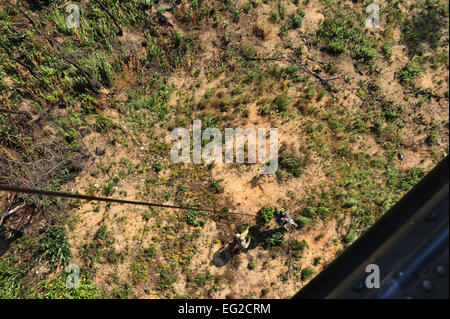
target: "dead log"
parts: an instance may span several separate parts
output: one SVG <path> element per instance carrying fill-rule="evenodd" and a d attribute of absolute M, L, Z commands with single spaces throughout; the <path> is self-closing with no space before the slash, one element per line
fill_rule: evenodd
<path fill-rule="evenodd" d="M 18 210 L 24 207 L 26 205 L 25 203 L 23 204 L 18 206 L 13 209 L 10 210 L 5 212 L 0 219 L 0 225 L 2 225 L 5 218 L 6 218 L 14 213 Z"/>
<path fill-rule="evenodd" d="M 0 112 L 2 113 L 19 114 L 24 115 L 30 120 L 32 120 L 33 117 L 32 116 L 28 111 L 21 110 L 13 110 L 4 108 L 0 108 Z"/>

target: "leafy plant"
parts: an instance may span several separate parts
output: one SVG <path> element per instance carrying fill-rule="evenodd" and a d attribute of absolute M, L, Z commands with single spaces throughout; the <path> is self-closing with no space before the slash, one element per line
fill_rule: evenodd
<path fill-rule="evenodd" d="M 350 230 L 344 237 L 344 242 L 346 243 L 350 243 L 354 241 L 356 237 L 356 232 L 352 230 Z"/>
<path fill-rule="evenodd" d="M 260 213 L 261 217 L 264 221 L 265 223 L 269 223 L 275 216 L 275 210 L 273 207 L 267 206 L 269 207 L 265 206 L 261 208 Z"/>
<path fill-rule="evenodd" d="M 311 220 L 309 218 L 305 217 L 301 216 L 303 217 L 300 217 L 296 219 L 295 220 L 296 223 L 300 226 L 305 226 L 311 223 Z"/>
<path fill-rule="evenodd" d="M 23 267 L 17 267 L 13 261 L 5 260 L 0 263 L 0 299 L 8 299 L 19 298 L 23 286 L 22 285 L 23 278 L 27 272 Z"/>
<path fill-rule="evenodd" d="M 421 67 L 417 64 L 417 57 L 414 57 L 408 62 L 399 70 L 400 74 L 400 78 L 401 82 L 407 86 L 415 86 L 414 81 L 414 79 L 418 77 L 419 75 L 423 73 L 423 71 Z"/>
<path fill-rule="evenodd" d="M 291 101 L 286 91 L 283 93 L 277 96 L 273 103 L 273 108 L 277 113 L 281 113 L 286 112 Z"/>
<path fill-rule="evenodd" d="M 313 268 L 309 267 L 305 267 L 301 272 L 301 279 L 304 280 L 309 280 L 313 276 L 315 272 Z"/>
<path fill-rule="evenodd" d="M 309 246 L 305 239 L 301 240 L 303 241 L 295 240 L 294 243 L 294 248 L 295 250 L 299 250 L 301 251 L 305 248 L 309 248 Z"/>
<path fill-rule="evenodd" d="M 257 261 L 251 261 L 250 263 L 249 261 L 248 268 L 248 269 L 253 270 L 257 267 L 258 264 Z"/>
<path fill-rule="evenodd" d="M 67 263 L 71 260 L 72 256 L 70 250 L 70 246 L 65 228 L 61 227 L 51 226 L 45 226 L 39 242 L 39 248 L 37 253 L 39 260 L 45 260 L 49 261 L 50 267 L 55 268 L 58 266 L 63 265 Z"/>
<path fill-rule="evenodd" d="M 66 283 L 67 274 L 62 273 L 56 277 L 50 278 L 38 283 L 37 285 L 33 287 L 33 291 L 30 296 L 31 298 L 42 299 L 96 299 L 101 297 L 101 291 L 93 282 L 82 275 L 80 276 L 79 287 L 80 288 L 68 289 Z"/>
<path fill-rule="evenodd" d="M 188 210 L 186 214 L 186 221 L 189 225 L 196 226 L 198 225 L 197 219 L 198 211 L 194 210 Z"/>
<path fill-rule="evenodd" d="M 265 247 L 267 249 L 273 248 L 273 247 L 282 245 L 285 241 L 284 234 L 281 230 L 276 230 L 276 231 L 269 233 L 271 234 L 266 235 L 264 239 Z"/>

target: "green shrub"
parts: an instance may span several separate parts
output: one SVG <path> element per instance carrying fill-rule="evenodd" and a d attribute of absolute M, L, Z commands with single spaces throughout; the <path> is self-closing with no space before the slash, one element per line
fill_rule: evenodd
<path fill-rule="evenodd" d="M 144 250 L 143 255 L 146 259 L 150 259 L 156 255 L 156 247 L 155 245 L 151 245 L 145 249 Z"/>
<path fill-rule="evenodd" d="M 253 6 L 251 2 L 247 2 L 243 4 L 242 7 L 243 11 L 247 14 Z"/>
<path fill-rule="evenodd" d="M 22 284 L 23 278 L 26 274 L 28 272 L 10 261 L 5 260 L 5 261 L 0 262 L 0 299 L 11 299 L 20 297 L 20 293 L 22 289 Z"/>
<path fill-rule="evenodd" d="M 94 116 L 96 123 L 96 128 L 97 132 L 105 132 L 111 128 L 112 127 L 114 127 L 114 123 L 109 119 L 102 113 L 96 113 L 98 114 L 94 114 Z"/>
<path fill-rule="evenodd" d="M 278 113 L 282 113 L 286 112 L 291 101 L 286 91 L 283 93 L 277 96 L 273 103 L 273 109 Z"/>
<path fill-rule="evenodd" d="M 296 29 L 300 27 L 302 25 L 303 19 L 305 15 L 305 11 L 301 9 L 298 9 L 296 13 L 290 15 L 288 23 L 289 23 L 289 27 L 292 29 Z"/>
<path fill-rule="evenodd" d="M 264 207 L 261 208 L 260 213 L 261 217 L 264 221 L 265 223 L 269 223 L 275 216 L 275 210 L 274 208 L 269 206 L 269 207 L 264 206 Z"/>
<path fill-rule="evenodd" d="M 306 206 L 304 210 L 304 212 L 307 216 L 312 217 L 316 215 L 316 208 L 315 208 L 311 206 Z"/>
<path fill-rule="evenodd" d="M 220 211 L 220 218 L 221 218 L 225 219 L 229 217 L 229 211 L 228 207 L 223 207 Z"/>
<path fill-rule="evenodd" d="M 399 71 L 400 71 L 400 77 L 401 83 L 407 86 L 415 86 L 414 81 L 419 75 L 423 73 L 423 71 L 421 67 L 416 63 L 417 61 L 417 57 L 413 57 L 410 61 L 405 64 Z"/>
<path fill-rule="evenodd" d="M 326 18 L 322 23 L 318 29 L 316 33 L 319 39 L 321 39 L 324 41 L 325 49 L 332 54 L 338 55 L 345 51 L 349 43 L 351 36 L 351 26 L 347 25 L 346 21 L 334 18 Z"/>
<path fill-rule="evenodd" d="M 305 239 L 301 240 L 303 241 L 295 240 L 294 243 L 294 248 L 295 250 L 299 250 L 301 251 L 305 248 L 309 248 L 309 246 Z"/>
<path fill-rule="evenodd" d="M 146 280 L 148 276 L 148 271 L 149 271 L 148 267 L 149 266 L 144 263 L 136 262 L 132 262 L 131 267 L 131 271 L 130 276 L 133 281 L 135 284 L 139 284 Z"/>
<path fill-rule="evenodd" d="M 155 172 L 160 172 L 163 168 L 162 164 L 158 162 L 158 163 L 155 164 L 154 167 Z"/>
<path fill-rule="evenodd" d="M 189 225 L 196 226 L 198 225 L 197 219 L 198 211 L 194 210 L 188 210 L 186 214 L 186 221 Z"/>
<path fill-rule="evenodd" d="M 430 146 L 438 144 L 439 138 L 439 124 L 438 124 L 434 122 L 428 126 L 426 130 L 427 136 L 425 140 L 425 143 Z"/>
<path fill-rule="evenodd" d="M 277 12 L 274 10 L 270 12 L 270 17 L 271 21 L 276 22 L 279 20 L 279 16 Z"/>
<path fill-rule="evenodd" d="M 110 182 L 104 186 L 102 191 L 103 195 L 108 196 L 112 195 L 114 192 L 115 191 L 114 187 L 116 186 L 116 183 L 113 181 Z"/>
<path fill-rule="evenodd" d="M 279 230 L 272 232 L 270 235 L 266 235 L 264 239 L 265 247 L 267 249 L 273 248 L 273 247 L 282 245 L 285 241 L 284 234 L 281 230 Z"/>
<path fill-rule="evenodd" d="M 39 241 L 39 247 L 37 253 L 39 260 L 46 260 L 49 262 L 50 268 L 55 268 L 58 266 L 63 265 L 67 263 L 71 260 L 72 256 L 70 250 L 70 246 L 65 228 L 61 227 L 51 226 L 45 226 L 42 234 Z"/>
<path fill-rule="evenodd" d="M 303 217 L 300 217 L 296 219 L 295 220 L 296 223 L 301 227 L 301 226 L 305 226 L 309 224 L 312 221 L 309 218 L 305 217 L 301 216 Z"/>
<path fill-rule="evenodd" d="M 400 180 L 399 185 L 401 189 L 405 190 L 405 191 L 410 189 L 420 181 L 425 174 L 424 169 L 419 167 L 417 168 L 412 168 L 408 170 Z"/>
<path fill-rule="evenodd" d="M 66 284 L 67 274 L 63 273 L 58 276 L 59 277 L 47 279 L 45 281 L 39 282 L 37 286 L 33 287 L 33 291 L 37 291 L 32 293 L 31 293 L 30 297 L 34 299 L 95 299 L 100 298 L 101 290 L 90 280 L 81 275 L 79 283 L 80 284 L 79 288 L 68 289 Z"/>
<path fill-rule="evenodd" d="M 316 266 L 320 264 L 322 259 L 322 257 L 315 257 L 313 263 L 314 266 Z"/>
<path fill-rule="evenodd" d="M 350 243 L 354 241 L 356 237 L 356 232 L 352 230 L 351 230 L 347 233 L 348 234 L 344 236 L 344 242 L 346 243 Z"/>
<path fill-rule="evenodd" d="M 160 276 L 158 280 L 158 289 L 160 290 L 164 290 L 169 289 L 172 285 L 172 284 L 176 282 L 176 277 L 170 273 L 168 268 L 167 267 L 163 267 L 160 271 Z"/>
<path fill-rule="evenodd" d="M 356 199 L 352 198 L 350 198 L 346 199 L 343 203 L 343 207 L 348 207 L 346 208 L 352 207 L 358 204 L 358 201 Z"/>
<path fill-rule="evenodd" d="M 355 55 L 356 59 L 357 59 L 362 62 L 367 63 L 378 56 L 378 53 L 376 49 L 374 49 L 374 45 L 375 44 L 370 41 L 364 41 L 363 45 L 359 47 L 356 51 Z"/>
<path fill-rule="evenodd" d="M 305 159 L 303 158 L 297 157 L 293 154 L 286 154 L 282 153 L 279 160 L 280 164 L 280 168 L 281 168 L 292 174 L 293 176 L 298 177 L 302 172 L 302 167 L 303 167 L 305 163 Z"/>
<path fill-rule="evenodd" d="M 248 269 L 253 270 L 257 267 L 258 264 L 257 261 L 251 261 L 250 263 L 249 261 L 248 268 Z"/>
<path fill-rule="evenodd" d="M 192 279 L 190 280 L 193 282 L 199 287 L 203 287 L 210 283 L 213 278 L 213 277 L 208 271 L 207 273 L 198 275 Z"/>
<path fill-rule="evenodd" d="M 96 232 L 95 236 L 94 237 L 95 239 L 106 240 L 107 236 L 108 238 L 108 234 L 107 230 L 108 228 L 107 224 L 103 223 Z"/>
<path fill-rule="evenodd" d="M 387 121 L 391 121 L 400 118 L 404 112 L 406 106 L 398 104 L 395 104 L 395 100 L 390 99 L 382 102 L 382 110 Z"/>
<path fill-rule="evenodd" d="M 309 267 L 307 267 L 303 269 L 301 273 L 301 279 L 304 280 L 309 280 L 313 276 L 315 272 L 313 268 Z"/>
<path fill-rule="evenodd" d="M 392 47 L 390 43 L 389 42 L 385 42 L 382 46 L 382 50 L 383 54 L 386 58 L 386 59 L 390 60 L 392 56 Z"/>
<path fill-rule="evenodd" d="M 214 180 L 210 182 L 209 187 L 214 193 L 218 194 L 223 192 L 224 190 L 223 186 L 220 185 L 220 181 L 218 181 Z"/>

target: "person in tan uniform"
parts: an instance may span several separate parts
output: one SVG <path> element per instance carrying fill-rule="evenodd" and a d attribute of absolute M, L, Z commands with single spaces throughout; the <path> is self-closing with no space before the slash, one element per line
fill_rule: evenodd
<path fill-rule="evenodd" d="M 238 245 L 240 250 L 246 250 L 249 246 L 251 239 L 249 238 L 247 238 L 249 230 L 250 227 L 248 226 L 242 233 L 238 234 L 235 235 L 235 243 L 236 241 Z"/>

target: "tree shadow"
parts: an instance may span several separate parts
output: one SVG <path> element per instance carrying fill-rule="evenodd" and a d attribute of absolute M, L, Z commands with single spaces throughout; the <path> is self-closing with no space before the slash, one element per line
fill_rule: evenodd
<path fill-rule="evenodd" d="M 3 226 L 0 226 L 0 257 L 2 257 L 8 250 L 10 248 L 11 242 L 23 236 L 23 231 L 21 231 L 13 229 L 9 229 Z"/>
<path fill-rule="evenodd" d="M 8 250 L 10 246 L 10 241 L 6 240 L 4 240 L 0 238 L 0 257 L 2 257 Z"/>

